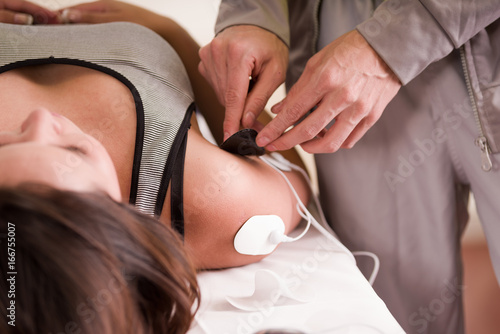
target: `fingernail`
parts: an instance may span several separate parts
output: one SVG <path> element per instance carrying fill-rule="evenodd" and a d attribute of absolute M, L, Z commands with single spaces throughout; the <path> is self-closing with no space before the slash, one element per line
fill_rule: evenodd
<path fill-rule="evenodd" d="M 269 151 L 276 151 L 276 147 L 273 145 L 268 145 L 270 146 L 266 146 L 266 149 Z"/>
<path fill-rule="evenodd" d="M 276 104 L 272 107 L 271 108 L 271 112 L 275 114 L 279 113 L 280 110 L 282 105 L 283 105 L 283 101 L 280 102 Z"/>
<path fill-rule="evenodd" d="M 245 114 L 243 122 L 245 127 L 249 127 L 252 126 L 255 120 L 255 115 L 249 112 Z"/>
<path fill-rule="evenodd" d="M 270 142 L 269 138 L 265 137 L 259 137 L 261 138 L 257 138 L 256 142 L 258 146 L 263 147 L 264 147 Z"/>
<path fill-rule="evenodd" d="M 228 139 L 230 137 L 230 133 L 228 132 L 224 132 L 224 136 L 223 134 L 224 138 L 224 141 Z"/>
<path fill-rule="evenodd" d="M 81 19 L 81 12 L 77 10 L 67 9 L 66 9 L 62 12 L 61 17 L 61 19 L 63 23 L 75 23 L 80 21 Z"/>
<path fill-rule="evenodd" d="M 28 14 L 24 14 L 18 13 L 14 15 L 14 23 L 19 24 L 28 25 L 32 25 L 34 20 L 32 16 Z"/>

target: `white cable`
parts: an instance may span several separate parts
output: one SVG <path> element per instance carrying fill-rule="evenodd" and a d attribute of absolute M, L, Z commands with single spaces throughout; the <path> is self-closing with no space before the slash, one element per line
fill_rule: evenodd
<path fill-rule="evenodd" d="M 296 241 L 303 237 L 307 232 L 312 222 L 313 217 L 309 212 L 301 200 L 300 197 L 295 190 L 293 186 L 285 174 L 277 167 L 273 163 L 269 157 L 263 156 L 259 157 L 270 166 L 282 176 L 288 185 L 297 201 L 296 207 L 297 211 L 301 217 L 307 220 L 307 224 L 305 229 L 299 236 L 292 238 L 285 235 L 281 235 L 281 242 L 291 242 Z M 273 241 L 277 240 L 276 233 L 270 237 L 274 239 Z"/>
<path fill-rule="evenodd" d="M 331 229 L 327 222 L 327 220 L 320 204 L 318 196 L 316 196 L 312 187 L 312 183 L 308 175 L 304 169 L 293 163 L 289 161 L 280 154 L 276 152 L 273 152 L 270 154 L 273 159 L 278 160 L 280 164 L 285 165 L 294 170 L 300 172 L 307 182 L 311 192 L 313 200 L 315 205 L 318 210 L 319 217 L 322 223 L 323 223 L 323 227 L 327 229 Z M 333 233 L 333 229 L 329 232 Z"/>
<path fill-rule="evenodd" d="M 270 236 L 270 241 L 275 244 L 278 244 L 282 242 L 293 242 L 298 240 L 304 236 L 308 231 L 311 225 L 312 221 L 312 216 L 305 213 L 303 211 L 300 207 L 299 203 L 297 203 L 296 207 L 297 211 L 301 217 L 305 220 L 307 220 L 307 224 L 302 233 L 299 235 L 293 238 L 288 236 L 277 230 L 273 231 L 271 235 Z"/>
<path fill-rule="evenodd" d="M 300 167 L 287 160 L 280 154 L 274 151 L 270 156 L 260 156 L 260 159 L 277 171 L 286 181 L 297 201 L 297 210 L 301 217 L 308 221 L 305 229 L 298 237 L 292 238 L 285 236 L 279 236 L 288 242 L 295 241 L 303 237 L 306 234 L 311 224 L 322 234 L 336 244 L 350 256 L 355 263 L 356 261 L 354 255 L 364 256 L 368 256 L 372 258 L 374 262 L 374 267 L 368 281 L 372 286 L 377 276 L 380 266 L 380 261 L 377 255 L 371 252 L 365 251 L 358 251 L 352 252 L 347 249 L 333 234 L 326 229 L 330 227 L 329 226 L 317 196 L 315 195 L 311 185 L 311 182 L 306 172 Z M 318 211 L 318 213 L 323 224 L 320 224 L 309 211 L 305 206 L 296 192 L 293 186 L 287 177 L 282 171 L 282 169 L 286 171 L 294 170 L 300 172 L 307 182 L 311 191 L 311 194 Z M 277 235 L 271 237 L 276 239 Z"/>
<path fill-rule="evenodd" d="M 372 285 L 373 285 L 376 278 L 378 274 L 380 266 L 380 261 L 378 257 L 378 256 L 371 252 L 365 251 L 353 251 L 355 252 L 351 252 L 356 256 L 367 256 L 372 258 L 374 262 L 374 267 L 370 276 L 368 280 L 371 286 Z"/>
<path fill-rule="evenodd" d="M 319 201 L 313 192 L 311 185 L 310 180 L 304 170 L 298 166 L 290 162 L 283 157 L 279 154 L 273 153 L 274 156 L 271 157 L 267 156 L 260 156 L 261 160 L 265 162 L 281 175 L 287 183 L 297 201 L 297 205 L 308 218 L 308 226 L 305 228 L 308 229 L 310 225 L 314 225 L 319 232 L 339 246 L 343 250 L 351 257 L 355 263 L 355 259 L 352 253 L 336 238 L 321 225 L 308 210 L 303 203 L 288 178 L 281 170 L 278 166 L 285 164 L 287 166 L 292 169 L 299 171 L 306 179 L 311 191 L 313 197 L 318 208 L 318 211 L 323 211 L 319 205 Z M 274 163 L 277 155 L 280 157 L 277 164 Z M 301 237 L 306 234 L 304 232 L 298 237 Z M 324 214 L 319 214 L 323 217 L 324 217 Z M 294 241 L 298 240 L 297 236 Z M 299 214 L 301 213 L 299 210 Z M 325 223 L 326 225 L 326 218 Z"/>

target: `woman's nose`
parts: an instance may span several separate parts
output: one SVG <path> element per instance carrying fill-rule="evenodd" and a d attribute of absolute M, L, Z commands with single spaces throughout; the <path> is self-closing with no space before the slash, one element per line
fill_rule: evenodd
<path fill-rule="evenodd" d="M 32 112 L 26 119 L 23 123 L 21 127 L 21 131 L 24 139 L 28 141 L 49 142 L 53 140 L 56 136 L 60 134 L 61 126 L 59 122 L 56 119 L 53 113 L 48 110 L 44 108 L 38 108 Z"/>

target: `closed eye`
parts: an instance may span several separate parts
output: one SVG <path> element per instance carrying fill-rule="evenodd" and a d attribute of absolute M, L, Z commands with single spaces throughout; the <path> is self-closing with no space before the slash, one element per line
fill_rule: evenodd
<path fill-rule="evenodd" d="M 87 155 L 88 151 L 87 151 L 86 147 L 73 145 L 63 146 L 57 146 L 56 144 L 56 147 L 59 147 L 68 151 L 76 153 L 80 155 Z M 22 144 L 20 143 L 0 143 L 0 148 L 8 146 L 14 144 Z"/>
<path fill-rule="evenodd" d="M 69 151 L 74 152 L 81 155 L 85 155 L 88 153 L 83 148 L 76 146 L 67 146 L 63 148 Z"/>

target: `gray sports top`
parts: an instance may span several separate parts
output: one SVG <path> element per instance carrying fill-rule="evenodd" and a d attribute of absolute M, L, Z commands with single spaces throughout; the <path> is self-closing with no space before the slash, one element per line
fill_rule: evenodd
<path fill-rule="evenodd" d="M 118 22 L 109 24 L 49 26 L 24 26 L 5 24 L 0 24 L 0 73 L 19 67 L 41 64 L 68 64 L 82 66 L 97 70 L 113 76 L 129 88 L 134 98 L 137 116 L 137 130 L 130 200 L 142 212 L 152 215 L 160 215 L 169 183 L 172 179 L 172 219 L 182 219 L 182 173 L 187 133 L 194 100 L 191 86 L 184 67 L 178 55 L 160 36 L 148 29 L 132 23 Z M 173 226 L 179 224 L 173 221 Z"/>

